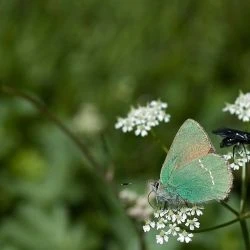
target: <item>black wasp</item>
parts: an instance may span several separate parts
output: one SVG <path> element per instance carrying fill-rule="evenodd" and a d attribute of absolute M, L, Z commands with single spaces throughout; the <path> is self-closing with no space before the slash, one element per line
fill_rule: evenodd
<path fill-rule="evenodd" d="M 213 133 L 222 137 L 223 138 L 220 144 L 221 149 L 222 148 L 225 147 L 234 146 L 233 149 L 233 156 L 234 154 L 235 148 L 238 146 L 242 146 L 246 154 L 246 150 L 244 145 L 250 144 L 250 133 L 248 132 L 243 131 L 229 128 L 222 128 L 220 129 L 219 129 L 212 131 Z"/>

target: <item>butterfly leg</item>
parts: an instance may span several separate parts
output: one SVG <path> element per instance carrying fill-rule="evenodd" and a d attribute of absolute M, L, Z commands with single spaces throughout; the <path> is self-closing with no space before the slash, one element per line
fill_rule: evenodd
<path fill-rule="evenodd" d="M 238 145 L 234 145 L 233 148 L 233 159 L 235 162 L 235 150 L 237 146 Z"/>
<path fill-rule="evenodd" d="M 187 202 L 187 201 L 184 200 L 185 205 L 188 209 L 189 205 Z"/>
<path fill-rule="evenodd" d="M 165 200 L 163 209 L 166 210 L 168 206 L 168 204 Z"/>

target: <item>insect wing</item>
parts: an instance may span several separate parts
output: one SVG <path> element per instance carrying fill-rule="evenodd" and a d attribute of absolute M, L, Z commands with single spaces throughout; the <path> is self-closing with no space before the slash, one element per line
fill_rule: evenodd
<path fill-rule="evenodd" d="M 169 186 L 174 188 L 174 192 L 184 200 L 191 203 L 201 203 L 216 199 L 217 200 L 222 200 L 226 198 L 232 186 L 232 174 L 226 162 L 223 158 L 218 155 L 214 154 L 209 154 L 201 158 L 194 160 L 188 164 L 183 168 L 176 169 L 176 170 L 171 176 L 169 182 Z"/>
<path fill-rule="evenodd" d="M 249 133 L 247 132 L 242 131 L 234 129 L 226 128 L 222 128 L 220 129 L 214 130 L 213 133 L 220 136 L 224 138 L 229 137 L 234 139 L 245 140 L 248 135 L 249 137 Z"/>
<path fill-rule="evenodd" d="M 214 149 L 206 133 L 202 127 L 195 121 L 191 119 L 187 119 L 180 128 L 175 137 L 161 169 L 160 179 L 163 185 L 168 183 L 168 181 L 173 172 L 175 172 L 178 168 L 182 168 L 192 161 L 206 155 L 211 152 L 214 152 Z"/>

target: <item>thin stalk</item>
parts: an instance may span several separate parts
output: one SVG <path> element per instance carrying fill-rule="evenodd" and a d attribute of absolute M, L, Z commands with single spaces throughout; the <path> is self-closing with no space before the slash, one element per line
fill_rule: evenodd
<path fill-rule="evenodd" d="M 105 172 L 105 178 L 108 180 L 106 181 L 112 182 L 114 180 L 115 168 L 115 163 L 112 156 L 110 148 L 108 144 L 108 142 L 104 134 L 101 134 L 101 142 L 103 151 L 107 159 L 108 163 L 107 166 L 108 164 L 107 170 Z"/>
<path fill-rule="evenodd" d="M 100 171 L 101 171 L 101 166 L 96 161 L 88 149 L 87 145 L 84 144 L 82 140 L 81 140 L 68 128 L 62 123 L 58 117 L 51 112 L 49 110 L 45 104 L 37 98 L 27 93 L 9 86 L 2 85 L 0 89 L 1 92 L 7 94 L 24 99 L 25 100 L 32 104 L 38 111 L 46 117 L 53 123 L 65 134 L 72 140 L 82 153 L 88 161 L 90 164 L 92 166 Z"/>
<path fill-rule="evenodd" d="M 198 229 L 194 231 L 189 230 L 185 230 L 192 233 L 200 233 L 204 232 L 211 231 L 221 228 L 228 226 L 235 223 L 243 220 L 245 221 L 245 219 L 250 218 L 250 212 L 248 212 L 241 215 L 238 215 L 238 217 L 234 219 L 224 223 L 220 224 L 216 226 L 211 227 L 203 229 Z"/>
<path fill-rule="evenodd" d="M 145 234 L 141 228 L 141 226 L 138 230 L 139 242 L 139 246 L 140 250 L 147 250 L 147 248 L 145 240 Z"/>
<path fill-rule="evenodd" d="M 220 204 L 226 208 L 230 211 L 237 216 L 239 215 L 239 212 L 233 208 L 225 202 L 224 201 L 220 201 Z"/>
<path fill-rule="evenodd" d="M 241 179 L 242 177 L 241 194 L 240 209 L 240 213 L 243 213 L 245 209 L 247 194 L 247 168 L 246 164 L 242 166 L 242 174 Z"/>
<path fill-rule="evenodd" d="M 248 250 L 250 250 L 250 246 L 249 237 L 247 225 L 246 220 L 242 219 L 244 220 L 240 220 L 240 224 L 241 228 L 244 241 L 245 245 L 245 249 Z"/>
<path fill-rule="evenodd" d="M 154 130 L 152 129 L 151 128 L 150 132 L 152 136 L 156 142 L 156 143 L 160 145 L 160 146 L 166 154 L 167 152 L 168 154 L 168 149 L 162 142 L 156 134 Z"/>
<path fill-rule="evenodd" d="M 241 193 L 240 210 L 240 214 L 243 214 L 245 210 L 246 203 L 247 197 L 247 168 L 246 164 L 242 166 L 242 174 L 241 176 L 242 180 Z M 248 250 L 250 249 L 249 233 L 248 231 L 247 224 L 245 219 L 241 219 L 240 222 L 240 224 L 244 241 L 245 245 L 245 249 Z"/>
<path fill-rule="evenodd" d="M 241 219 L 237 218 L 235 219 L 234 219 L 225 223 L 223 223 L 219 225 L 203 229 L 199 229 L 194 231 L 189 231 L 195 233 L 200 233 L 204 232 L 211 231 L 221 228 L 228 226 L 237 222 Z"/>

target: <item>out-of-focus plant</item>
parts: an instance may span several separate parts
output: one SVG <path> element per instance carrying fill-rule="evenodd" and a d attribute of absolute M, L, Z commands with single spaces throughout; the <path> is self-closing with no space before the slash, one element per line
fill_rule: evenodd
<path fill-rule="evenodd" d="M 239 212 L 226 203 L 222 202 L 220 203 L 237 216 L 236 218 L 228 222 L 205 229 L 194 229 L 200 227 L 200 223 L 197 217 L 203 213 L 200 209 L 204 209 L 195 205 L 192 207 L 165 208 L 155 207 L 154 216 L 154 220 L 150 219 L 153 211 L 147 202 L 146 196 L 141 196 L 124 190 L 120 194 L 120 198 L 128 205 L 127 210 L 127 214 L 131 217 L 140 221 L 146 219 L 146 223 L 140 228 L 136 227 L 139 237 L 141 249 L 145 249 L 145 245 L 144 238 L 141 233 L 142 231 L 147 232 L 153 229 L 157 229 L 156 240 L 157 243 L 162 244 L 169 241 L 169 236 L 177 237 L 177 241 L 189 243 L 195 233 L 215 230 L 219 228 L 225 227 L 236 222 L 240 222 L 245 243 L 246 249 L 249 249 L 249 242 L 248 231 L 246 223 L 246 219 L 250 217 L 250 212 L 246 210 L 246 185 L 247 181 L 246 174 L 246 165 L 241 163 L 242 173 L 242 194 L 240 208 Z M 168 122 L 170 116 L 163 111 L 168 105 L 159 101 L 153 101 L 144 108 L 140 107 L 131 111 L 130 115 L 124 120 L 119 119 L 116 128 L 122 128 L 126 127 L 126 132 L 135 128 L 135 134 L 144 136 L 162 121 Z M 76 137 L 54 114 L 50 112 L 42 102 L 26 93 L 10 87 L 1 86 L 1 91 L 6 94 L 10 94 L 25 99 L 31 103 L 52 122 L 57 125 L 59 129 L 65 133 L 79 148 L 88 161 L 91 168 L 89 169 L 101 170 L 101 164 L 95 158 L 83 142 Z M 95 176 L 101 180 L 108 190 L 112 190 L 112 180 L 106 180 L 104 172 L 101 171 Z M 8 232 L 8 227 L 18 226 L 16 222 L 12 225 L 9 220 L 5 231 Z M 125 120 L 129 118 L 131 123 L 128 127 Z M 152 138 L 159 140 L 154 132 Z M 58 242 L 64 242 L 65 237 L 62 237 Z M 76 245 L 74 249 L 78 249 L 79 244 L 75 241 Z M 160 144 L 165 152 L 167 147 Z M 248 163 L 244 159 L 243 163 Z M 226 156 L 227 160 L 231 157 Z M 114 206 L 116 204 L 111 202 Z M 243 157 L 247 157 L 245 154 Z"/>

